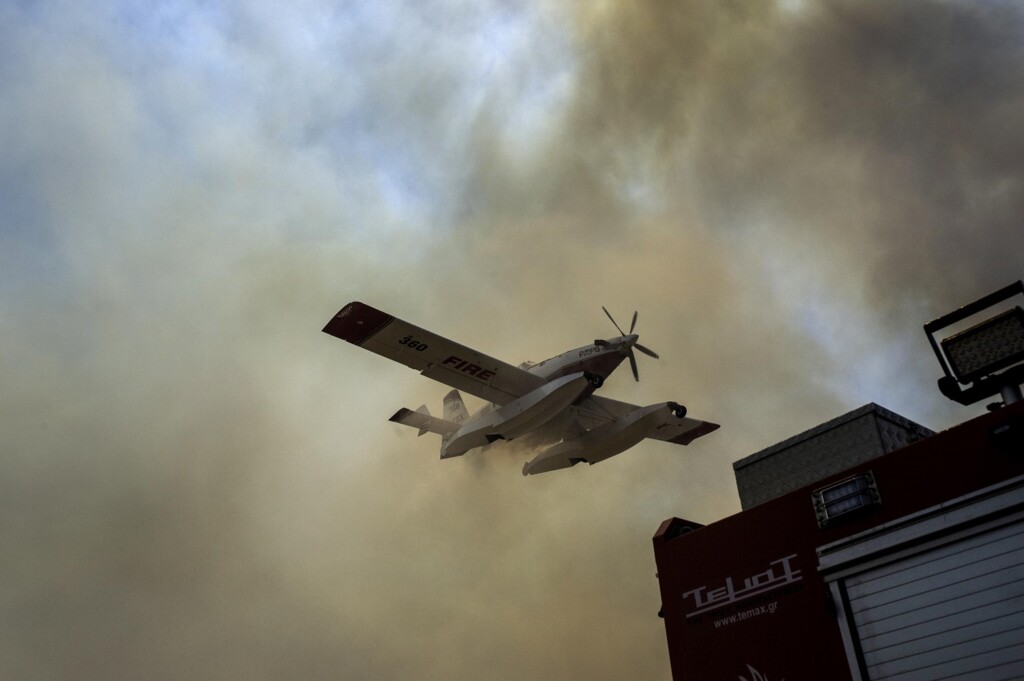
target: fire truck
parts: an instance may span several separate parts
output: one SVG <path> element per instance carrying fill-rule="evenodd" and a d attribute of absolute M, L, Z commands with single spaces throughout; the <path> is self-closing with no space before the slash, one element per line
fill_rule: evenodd
<path fill-rule="evenodd" d="M 1024 401 L 1018 401 L 936 434 L 874 403 L 865 406 L 734 463 L 742 511 L 706 526 L 677 517 L 663 521 L 653 539 L 671 667 L 674 681 L 770 681 L 1024 679 Z"/>

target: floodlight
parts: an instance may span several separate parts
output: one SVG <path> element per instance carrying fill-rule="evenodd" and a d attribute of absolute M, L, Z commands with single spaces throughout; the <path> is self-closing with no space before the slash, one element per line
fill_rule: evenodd
<path fill-rule="evenodd" d="M 960 383 L 966 385 L 1014 364 L 1024 358 L 1024 309 L 1018 306 L 1014 308 L 941 341 L 942 348 L 950 363 L 951 368 Z"/>
<path fill-rule="evenodd" d="M 1018 305 L 983 320 L 936 343 L 934 333 L 979 315 L 1017 295 L 1024 295 L 1024 284 L 1020 281 L 923 326 L 945 375 L 939 382 L 940 391 L 949 398 L 965 405 L 972 404 L 988 396 L 1001 392 L 1004 403 L 1008 404 L 1021 399 L 1020 386 L 1024 379 L 1024 309 Z"/>

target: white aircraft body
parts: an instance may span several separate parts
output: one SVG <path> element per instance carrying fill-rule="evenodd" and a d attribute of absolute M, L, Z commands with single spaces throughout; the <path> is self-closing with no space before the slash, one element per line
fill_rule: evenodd
<path fill-rule="evenodd" d="M 460 456 L 468 451 L 501 440 L 527 439 L 531 444 L 550 445 L 523 466 L 524 476 L 565 468 L 584 462 L 592 465 L 628 449 L 647 437 L 684 445 L 719 428 L 718 424 L 687 418 L 685 407 L 672 401 L 640 406 L 601 397 L 593 393 L 625 358 L 629 358 L 634 377 L 639 380 L 633 348 L 656 358 L 657 354 L 639 344 L 634 329 L 637 317 L 635 312 L 629 333 L 625 335 L 605 308 L 620 336 L 577 348 L 541 362 L 513 366 L 411 324 L 360 302 L 352 302 L 341 309 L 322 331 L 410 367 L 428 377 L 454 388 L 444 398 L 443 418 L 433 417 L 425 405 L 416 410 L 400 409 L 389 420 L 442 436 L 441 459 Z M 460 389 L 490 403 L 470 416 L 463 402 Z"/>

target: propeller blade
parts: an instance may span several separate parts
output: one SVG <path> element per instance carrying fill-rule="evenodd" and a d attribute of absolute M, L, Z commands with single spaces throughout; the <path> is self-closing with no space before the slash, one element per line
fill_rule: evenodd
<path fill-rule="evenodd" d="M 615 346 L 621 354 L 625 353 L 629 360 L 633 376 L 636 381 L 639 381 L 639 375 L 636 358 L 632 348 L 635 348 L 644 354 L 656 359 L 660 356 L 655 352 L 644 346 L 636 342 L 636 336 L 632 336 L 637 324 L 638 316 L 638 311 L 635 310 L 632 316 L 629 334 L 631 339 L 624 339 L 620 342 L 616 342 Z M 606 307 L 601 308 L 623 338 L 627 335 L 619 326 Z M 594 344 L 600 347 L 608 347 L 613 345 L 607 341 L 595 340 Z"/>
<path fill-rule="evenodd" d="M 620 328 L 606 308 L 603 305 L 602 308 L 615 327 L 619 332 L 621 337 L 627 335 L 622 332 L 621 328 Z"/>
<path fill-rule="evenodd" d="M 635 343 L 633 347 L 643 353 L 658 360 L 659 355 L 653 351 L 638 343 Z"/>

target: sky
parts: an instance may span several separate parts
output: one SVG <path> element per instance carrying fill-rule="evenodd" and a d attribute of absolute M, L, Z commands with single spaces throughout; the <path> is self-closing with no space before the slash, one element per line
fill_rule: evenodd
<path fill-rule="evenodd" d="M 556 2 L 552 1 L 42 2 L 0 2 L 0 621 L 0 677 L 23 679 L 670 679 L 651 536 L 672 515 L 708 524 L 740 510 L 730 463 L 870 401 L 938 430 L 984 412 L 943 399 L 922 324 L 1021 278 L 1024 201 L 1024 7 L 1011 1 Z M 437 440 L 386 421 L 397 408 L 426 404 L 437 414 L 447 387 L 320 332 L 332 315 L 356 299 L 516 365 L 617 335 L 601 305 L 624 326 L 638 309 L 637 333 L 662 359 L 639 356 L 640 383 L 624 367 L 604 384 L 602 395 L 641 404 L 675 400 L 723 428 L 685 448 L 652 440 L 598 465 L 523 478 L 519 470 L 532 453 L 506 445 L 440 462 Z"/>

